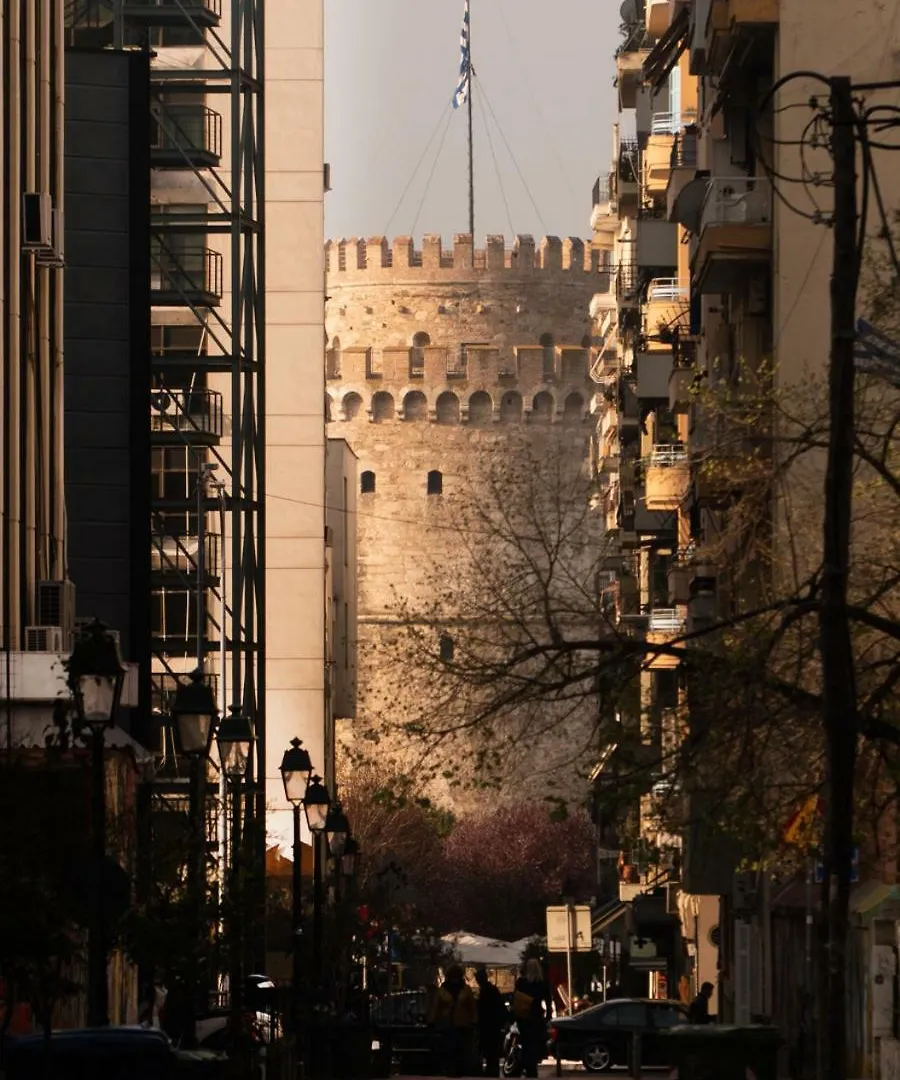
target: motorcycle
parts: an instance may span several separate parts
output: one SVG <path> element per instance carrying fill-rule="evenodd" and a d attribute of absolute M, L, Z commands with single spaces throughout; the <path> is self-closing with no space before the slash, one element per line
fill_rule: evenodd
<path fill-rule="evenodd" d="M 520 1033 L 517 1023 L 513 1021 L 508 1028 L 504 1038 L 501 1065 L 501 1069 L 503 1077 L 520 1077 L 522 1073 L 522 1053 Z"/>

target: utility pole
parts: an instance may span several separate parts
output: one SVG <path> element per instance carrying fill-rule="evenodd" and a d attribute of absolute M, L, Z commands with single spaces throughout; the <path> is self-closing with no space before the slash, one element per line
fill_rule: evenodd
<path fill-rule="evenodd" d="M 827 970 L 823 1008 L 817 1022 L 824 1031 L 824 1060 L 819 1062 L 825 1080 L 847 1080 L 846 975 L 850 882 L 852 865 L 854 772 L 856 756 L 856 689 L 847 600 L 851 521 L 854 432 L 854 374 L 855 309 L 858 278 L 855 117 L 850 78 L 830 78 L 830 99 L 834 169 L 833 264 L 831 280 L 831 348 L 828 383 L 830 429 L 826 463 L 822 586 L 819 613 L 820 647 L 823 673 L 822 716 L 826 742 L 826 808 L 824 861 L 827 890 Z"/>

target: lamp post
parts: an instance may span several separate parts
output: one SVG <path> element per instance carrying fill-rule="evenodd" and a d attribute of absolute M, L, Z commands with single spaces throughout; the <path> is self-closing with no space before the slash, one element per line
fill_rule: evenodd
<path fill-rule="evenodd" d="M 188 894 L 194 904 L 194 915 L 198 932 L 202 934 L 206 868 L 205 850 L 206 844 L 205 821 L 205 779 L 204 775 L 211 737 L 217 715 L 217 708 L 212 688 L 206 683 L 203 670 L 199 667 L 191 674 L 189 683 L 182 683 L 176 692 L 172 708 L 182 751 L 190 760 L 189 812 L 192 840 L 188 868 Z M 192 952 L 190 959 L 187 992 L 185 1043 L 190 1049 L 195 1043 L 196 1017 L 200 994 L 197 954 Z"/>
<path fill-rule="evenodd" d="M 79 726 L 90 733 L 92 799 L 91 810 L 96 889 L 89 928 L 88 955 L 88 1025 L 94 1027 L 108 1026 L 107 935 L 105 916 L 106 809 L 104 763 L 105 730 L 112 725 L 122 686 L 124 674 L 115 639 L 99 621 L 94 620 L 76 641 L 67 664 L 67 681 L 73 697 Z"/>
<path fill-rule="evenodd" d="M 251 723 L 238 706 L 231 706 L 230 714 L 221 721 L 216 737 L 221 766 L 231 793 L 231 860 L 229 890 L 232 910 L 230 932 L 231 937 L 229 982 L 230 1004 L 234 1033 L 238 1033 L 241 1007 L 241 914 L 239 910 L 240 886 L 240 828 L 242 784 L 247 775 L 254 735 Z"/>
<path fill-rule="evenodd" d="M 318 775 L 314 775 L 310 780 L 303 802 L 309 828 L 313 838 L 314 866 L 313 956 L 313 977 L 316 988 L 320 986 L 322 975 L 322 866 L 323 862 L 322 837 L 326 828 L 331 800 L 327 789 Z"/>
<path fill-rule="evenodd" d="M 302 741 L 295 737 L 284 754 L 280 768 L 286 800 L 292 805 L 293 828 L 292 907 L 292 975 L 293 1017 L 295 1033 L 299 1030 L 299 990 L 301 978 L 302 904 L 302 875 L 301 812 L 313 769 L 309 753 L 302 745 Z"/>

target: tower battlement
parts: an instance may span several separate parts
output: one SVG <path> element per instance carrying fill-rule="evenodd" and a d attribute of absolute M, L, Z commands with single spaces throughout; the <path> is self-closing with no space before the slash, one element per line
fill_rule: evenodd
<path fill-rule="evenodd" d="M 594 274 L 600 272 L 600 251 L 589 242 L 576 238 L 543 237 L 537 245 L 530 235 L 517 235 L 511 249 L 507 249 L 504 236 L 488 235 L 484 248 L 475 248 L 472 233 L 454 235 L 452 250 L 444 250 L 441 235 L 425 234 L 418 250 L 411 236 L 396 237 L 391 241 L 384 236 L 330 240 L 326 244 L 326 268 L 331 275 L 346 275 L 349 279 L 375 274 L 386 282 L 399 271 L 410 272 L 409 277 L 421 277 L 424 281 L 437 271 L 450 271 L 449 278 L 505 272 L 530 279 L 537 272 L 543 274 L 557 272 L 568 275 Z"/>

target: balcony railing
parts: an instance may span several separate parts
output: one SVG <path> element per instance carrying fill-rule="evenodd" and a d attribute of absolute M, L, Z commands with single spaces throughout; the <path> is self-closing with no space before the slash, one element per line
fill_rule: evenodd
<path fill-rule="evenodd" d="M 696 168 L 698 160 L 698 138 L 696 132 L 688 132 L 682 131 L 676 134 L 673 144 L 670 157 L 670 168 Z"/>
<path fill-rule="evenodd" d="M 221 439 L 223 432 L 223 405 L 221 392 L 202 389 L 195 390 L 156 388 L 151 392 L 150 405 L 151 432 L 163 435 L 172 434 L 189 441 L 192 436 L 207 440 Z"/>
<path fill-rule="evenodd" d="M 622 264 L 616 270 L 616 291 L 619 299 L 626 299 L 635 297 L 638 291 L 640 280 L 637 264 Z"/>
<path fill-rule="evenodd" d="M 199 536 L 178 536 L 165 533 L 154 532 L 151 536 L 151 571 L 156 574 L 173 575 L 181 579 L 195 578 L 198 571 Z M 203 540 L 203 560 L 204 580 L 208 583 L 219 577 L 219 572 L 221 537 L 213 533 L 205 533 Z"/>
<path fill-rule="evenodd" d="M 190 303 L 215 304 L 221 299 L 223 288 L 223 263 L 221 254 L 204 248 L 188 248 L 170 251 L 155 244 L 151 254 L 151 293 L 157 294 L 152 297 L 152 302 L 160 305 Z"/>
<path fill-rule="evenodd" d="M 608 179 L 604 178 L 598 178 L 594 184 L 592 194 L 592 206 L 596 207 L 599 205 L 609 203 L 610 199 L 610 189 Z"/>
<path fill-rule="evenodd" d="M 189 19 L 202 26 L 216 25 L 220 22 L 222 11 L 222 0 L 123 0 L 124 14 L 126 18 L 138 19 L 155 24 L 166 22 L 185 22 Z"/>
<path fill-rule="evenodd" d="M 702 208 L 701 229 L 709 225 L 730 224 L 766 224 L 771 222 L 771 189 L 765 179 L 754 177 L 718 177 L 710 180 Z"/>
<path fill-rule="evenodd" d="M 648 630 L 658 632 L 678 632 L 685 626 L 685 618 L 677 608 L 656 608 L 648 613 Z"/>
<path fill-rule="evenodd" d="M 158 715 L 166 716 L 170 715 L 175 695 L 181 685 L 190 683 L 190 677 L 186 674 L 180 677 L 176 674 L 168 672 L 151 672 L 151 710 Z M 218 700 L 218 674 L 204 671 L 204 682 L 212 688 L 216 700 Z"/>
<path fill-rule="evenodd" d="M 647 303 L 658 302 L 687 302 L 689 298 L 689 286 L 679 284 L 678 278 L 655 278 L 650 281 L 647 290 Z"/>
<path fill-rule="evenodd" d="M 154 116 L 151 148 L 154 164 L 171 165 L 184 167 L 191 164 L 217 163 L 221 157 L 222 137 L 222 117 L 208 106 L 192 105 L 163 105 Z"/>
<path fill-rule="evenodd" d="M 645 460 L 647 466 L 666 467 L 684 464 L 688 461 L 688 451 L 683 445 L 673 444 L 655 444 Z"/>
<path fill-rule="evenodd" d="M 644 22 L 624 23 L 621 28 L 623 39 L 617 48 L 615 54 L 616 58 L 644 49 L 650 49 L 652 40 Z"/>

